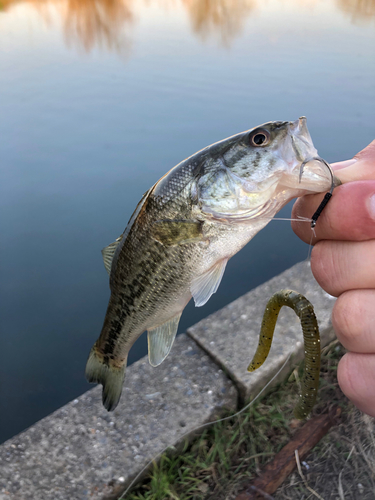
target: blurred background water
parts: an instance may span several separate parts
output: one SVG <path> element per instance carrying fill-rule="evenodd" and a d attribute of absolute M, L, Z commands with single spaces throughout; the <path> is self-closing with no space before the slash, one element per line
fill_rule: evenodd
<path fill-rule="evenodd" d="M 87 355 L 101 328 L 109 295 L 108 279 L 99 251 L 121 234 L 141 195 L 175 164 L 206 145 L 269 120 L 292 120 L 306 114 L 312 138 L 322 157 L 331 162 L 349 158 L 374 139 L 375 83 L 375 0 L 1 0 L 0 5 L 0 253 L 0 440 L 5 440 L 91 387 L 83 377 Z M 190 303 L 182 316 L 179 332 L 307 256 L 308 247 L 295 237 L 288 222 L 272 222 L 230 261 L 218 292 L 199 310 Z M 128 361 L 133 362 L 147 352 L 144 335 L 133 348 Z M 289 217 L 291 205 L 279 215 Z"/>

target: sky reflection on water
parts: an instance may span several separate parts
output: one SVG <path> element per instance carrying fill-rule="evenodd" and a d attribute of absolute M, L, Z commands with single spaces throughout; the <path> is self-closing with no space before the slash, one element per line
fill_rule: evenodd
<path fill-rule="evenodd" d="M 0 208 L 1 212 L 0 355 L 0 440 L 8 438 L 90 387 L 82 377 L 88 352 L 101 327 L 109 295 L 107 275 L 99 251 L 120 235 L 142 194 L 171 167 L 208 144 L 273 119 L 294 119 L 306 114 L 312 138 L 321 155 L 330 162 L 350 157 L 374 139 L 375 65 L 374 1 L 251 1 L 93 1 L 81 0 L 48 2 L 3 0 L 0 15 Z M 181 319 L 180 331 L 305 257 L 309 249 L 293 235 L 287 222 L 271 222 L 251 243 L 230 261 L 218 293 L 202 308 L 187 307 Z M 144 337 L 130 353 L 130 362 L 147 352 Z M 288 217 L 288 207 L 279 215 Z"/>

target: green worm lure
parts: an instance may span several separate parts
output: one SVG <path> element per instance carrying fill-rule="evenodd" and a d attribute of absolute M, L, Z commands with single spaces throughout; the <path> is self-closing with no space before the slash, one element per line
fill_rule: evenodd
<path fill-rule="evenodd" d="M 259 368 L 265 361 L 269 353 L 271 346 L 275 327 L 280 309 L 284 306 L 291 307 L 300 319 L 303 332 L 305 355 L 304 374 L 301 385 L 301 392 L 298 403 L 294 410 L 295 417 L 299 419 L 303 419 L 307 417 L 315 403 L 319 384 L 320 362 L 320 335 L 317 321 L 312 304 L 302 295 L 292 290 L 285 289 L 274 294 L 267 303 L 262 322 L 258 347 L 253 359 L 248 367 L 248 371 L 252 372 Z"/>

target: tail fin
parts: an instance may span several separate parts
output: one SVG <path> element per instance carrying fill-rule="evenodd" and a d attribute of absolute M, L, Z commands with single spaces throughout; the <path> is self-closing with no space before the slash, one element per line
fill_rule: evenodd
<path fill-rule="evenodd" d="M 120 368 L 104 363 L 100 356 L 98 356 L 95 345 L 90 352 L 85 371 L 86 379 L 91 383 L 99 383 L 103 385 L 102 399 L 104 407 L 109 411 L 113 411 L 117 406 L 121 396 L 125 373 L 126 363 Z"/>

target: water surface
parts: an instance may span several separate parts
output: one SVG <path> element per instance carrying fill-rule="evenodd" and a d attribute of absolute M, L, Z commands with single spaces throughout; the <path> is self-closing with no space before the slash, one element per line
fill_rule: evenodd
<path fill-rule="evenodd" d="M 0 366 L 0 440 L 7 439 L 89 388 L 82 375 L 89 350 L 100 331 L 109 295 L 108 280 L 99 251 L 121 234 L 140 196 L 171 167 L 208 144 L 270 120 L 292 120 L 306 114 L 312 138 L 321 155 L 330 162 L 349 158 L 374 139 L 375 83 L 375 0 L 269 0 L 205 0 L 102 0 L 2 1 L 0 16 L 0 201 L 1 205 Z M 181 319 L 179 332 L 307 256 L 308 248 L 293 235 L 287 222 L 272 222 L 229 263 L 220 289 L 202 309 L 189 304 Z M 143 337 L 130 352 L 130 363 L 147 352 Z M 286 207 L 280 216 L 288 216 L 291 207 Z"/>

